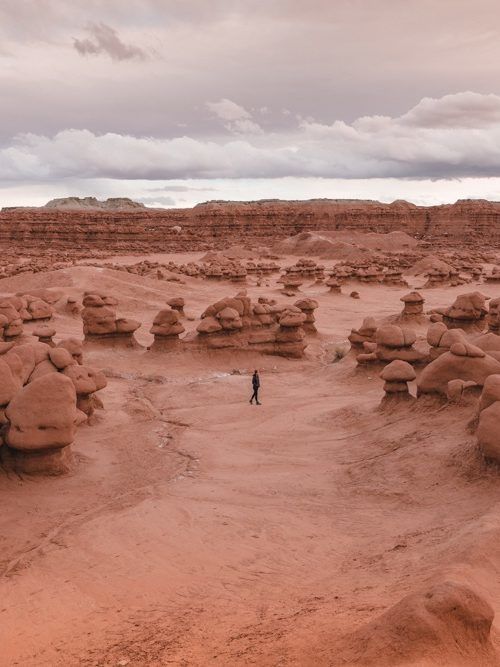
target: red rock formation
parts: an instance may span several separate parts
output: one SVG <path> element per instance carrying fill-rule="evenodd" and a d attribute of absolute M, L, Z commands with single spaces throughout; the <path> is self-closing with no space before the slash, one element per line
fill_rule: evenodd
<path fill-rule="evenodd" d="M 265 200 L 257 202 L 207 202 L 190 209 L 82 210 L 66 210 L 46 208 L 17 208 L 3 209 L 0 213 L 0 245 L 13 247 L 21 245 L 25 248 L 73 248 L 104 249 L 110 252 L 129 250 L 166 250 L 171 251 L 196 250 L 237 243 L 243 238 L 268 244 L 275 240 L 310 230 L 353 230 L 369 232 L 388 232 L 400 230 L 420 239 L 440 239 L 468 245 L 491 242 L 500 235 L 500 204 L 481 200 L 464 200 L 451 205 L 428 207 L 418 207 L 405 202 L 387 204 L 371 201 L 333 200 L 289 201 Z"/>

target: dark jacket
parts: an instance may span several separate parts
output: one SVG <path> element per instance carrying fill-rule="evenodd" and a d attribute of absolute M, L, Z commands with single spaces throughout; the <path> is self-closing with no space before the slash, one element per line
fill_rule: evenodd
<path fill-rule="evenodd" d="M 259 376 L 254 374 L 252 377 L 252 385 L 254 390 L 259 388 L 260 386 L 260 381 Z"/>

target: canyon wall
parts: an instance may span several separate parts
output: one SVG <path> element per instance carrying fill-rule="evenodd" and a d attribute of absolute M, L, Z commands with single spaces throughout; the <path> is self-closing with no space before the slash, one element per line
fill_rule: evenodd
<path fill-rule="evenodd" d="M 227 247 L 232 244 L 245 242 L 269 244 L 275 241 L 304 231 L 317 230 L 347 230 L 386 232 L 401 230 L 418 239 L 464 245 L 485 245 L 500 242 L 500 203 L 480 200 L 463 200 L 451 205 L 420 207 L 404 202 L 385 204 L 373 201 L 339 200 L 284 201 L 272 200 L 255 202 L 210 202 L 198 205 L 191 209 L 140 209 L 127 211 L 67 210 L 44 208 L 17 208 L 3 209 L 0 213 L 0 246 L 14 248 L 51 248 L 88 250 L 97 249 L 113 253 L 127 251 L 180 251 Z"/>

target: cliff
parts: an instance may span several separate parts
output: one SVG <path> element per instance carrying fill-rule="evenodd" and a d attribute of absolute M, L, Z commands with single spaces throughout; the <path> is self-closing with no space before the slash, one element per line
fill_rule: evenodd
<path fill-rule="evenodd" d="M 94 197 L 86 197 L 82 198 L 74 197 L 68 197 L 64 198 L 57 198 L 49 201 L 43 208 L 78 210 L 92 209 L 109 210 L 128 210 L 141 209 L 145 208 L 144 204 L 136 202 L 128 198 L 109 198 L 103 201 L 98 200 Z"/>
<path fill-rule="evenodd" d="M 500 203 L 477 200 L 463 200 L 451 205 L 420 207 L 404 202 L 385 204 L 373 201 L 339 200 L 284 201 L 276 200 L 264 200 L 256 202 L 208 202 L 189 209 L 163 209 L 102 210 L 91 208 L 80 210 L 53 208 L 21 208 L 3 209 L 0 213 L 0 245 L 6 247 L 104 250 L 113 253 L 127 251 L 180 251 L 227 247 L 232 244 L 244 242 L 270 244 L 277 240 L 305 231 L 316 230 L 328 231 L 347 230 L 384 233 L 398 230 L 418 239 L 464 245 L 490 245 L 500 240 Z"/>

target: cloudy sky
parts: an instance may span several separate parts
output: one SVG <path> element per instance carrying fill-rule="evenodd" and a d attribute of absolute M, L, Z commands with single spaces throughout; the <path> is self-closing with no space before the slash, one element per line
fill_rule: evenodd
<path fill-rule="evenodd" d="M 386 201 L 402 198 L 427 205 L 469 197 L 500 198 L 500 3 L 495 0 L 187 0 L 0 0 L 0 205 L 37 205 L 57 196 L 130 196 L 152 206 L 188 206 L 211 199 L 346 197 L 373 198 Z"/>

